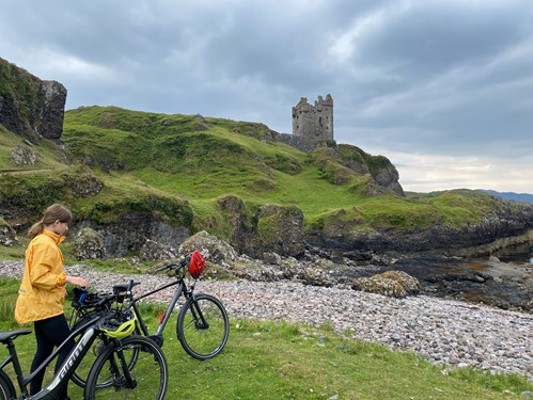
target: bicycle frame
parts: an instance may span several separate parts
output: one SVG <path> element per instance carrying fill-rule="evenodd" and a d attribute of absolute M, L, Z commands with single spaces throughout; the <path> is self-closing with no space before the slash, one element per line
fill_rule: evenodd
<path fill-rule="evenodd" d="M 137 318 L 139 328 L 140 328 L 144 336 L 153 337 L 151 338 L 157 337 L 156 341 L 159 342 L 162 347 L 162 334 L 180 297 L 184 295 L 186 299 L 190 298 L 193 294 L 195 284 L 195 280 L 188 288 L 183 277 L 178 277 L 173 281 L 141 295 L 130 300 L 130 307 L 132 307 Z M 139 301 L 156 293 L 176 285 L 178 285 L 178 287 L 174 293 L 172 298 L 168 305 L 163 317 L 159 322 L 158 329 L 154 334 L 150 335 L 147 327 L 143 320 L 137 304 Z"/>
<path fill-rule="evenodd" d="M 95 328 L 95 324 L 100 318 L 100 316 L 95 316 L 70 334 L 66 340 L 57 348 L 53 352 L 38 368 L 27 376 L 24 376 L 21 367 L 18 356 L 15 349 L 13 339 L 6 344 L 9 354 L 0 365 L 0 370 L 3 370 L 8 364 L 13 364 L 20 392 L 21 399 L 29 397 L 27 386 L 36 375 L 50 364 L 69 341 L 82 331 L 84 331 L 81 337 L 60 368 L 49 383 L 38 393 L 31 397 L 32 400 L 38 400 L 45 399 L 56 391 L 62 383 L 68 385 L 68 381 L 98 335 L 98 331 Z"/>

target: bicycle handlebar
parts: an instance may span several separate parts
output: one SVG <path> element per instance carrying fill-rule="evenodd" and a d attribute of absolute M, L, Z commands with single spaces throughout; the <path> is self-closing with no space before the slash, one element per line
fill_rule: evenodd
<path fill-rule="evenodd" d="M 71 305 L 75 308 L 98 308 L 111 303 L 115 301 L 121 304 L 126 298 L 131 297 L 131 292 L 132 288 L 142 283 L 131 280 L 126 284 L 122 284 L 114 285 L 112 294 L 105 295 L 100 293 L 90 292 L 84 288 L 74 288 L 74 298 Z M 201 268 L 198 273 L 191 272 L 190 265 L 193 256 L 197 253 L 196 251 L 180 259 L 177 263 L 173 262 L 155 269 L 154 273 L 161 272 L 167 270 L 173 271 L 176 276 L 180 279 L 184 278 L 186 272 L 189 271 L 194 279 L 198 279 L 203 270 L 204 264 L 203 258 L 200 260 L 202 261 Z"/>
<path fill-rule="evenodd" d="M 105 293 L 91 292 L 84 288 L 80 288 L 78 298 L 73 299 L 71 306 L 76 309 L 91 308 L 102 308 L 109 305 L 114 302 L 122 303 L 127 296 L 128 291 L 124 290 L 118 290 L 119 285 L 113 287 L 113 293 Z M 131 281 L 127 285 L 132 287 L 141 283 Z"/>
<path fill-rule="evenodd" d="M 186 259 L 181 260 L 177 263 L 170 263 L 166 265 L 160 267 L 155 270 L 154 272 L 161 272 L 167 270 L 172 270 L 177 273 L 182 269 L 186 269 L 185 268 L 187 264 L 188 257 L 184 258 Z"/>

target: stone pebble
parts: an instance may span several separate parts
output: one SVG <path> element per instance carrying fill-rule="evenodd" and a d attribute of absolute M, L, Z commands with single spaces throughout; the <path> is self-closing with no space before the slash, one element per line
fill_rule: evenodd
<path fill-rule="evenodd" d="M 337 287 L 331 288 L 308 286 L 292 281 L 281 281 L 272 283 L 241 280 L 234 281 L 201 280 L 196 283 L 197 292 L 209 293 L 221 299 L 232 318 L 282 321 L 307 324 L 314 326 L 329 324 L 337 331 L 365 341 L 378 342 L 395 349 L 416 352 L 434 364 L 442 364 L 445 368 L 470 366 L 495 373 L 514 373 L 523 375 L 533 382 L 533 315 L 494 308 L 488 306 L 423 296 L 410 297 L 399 299 Z M 82 265 L 66 267 L 67 274 L 81 276 L 91 281 L 92 290 L 108 292 L 113 284 L 128 282 L 129 278 L 143 283 L 136 288 L 139 294 L 159 286 L 171 278 L 158 275 L 126 275 L 90 270 Z M 0 261 L 0 275 L 17 278 L 21 275 L 22 263 L 18 261 Z M 170 300 L 173 291 L 168 289 L 149 297 L 154 301 L 165 302 Z"/>

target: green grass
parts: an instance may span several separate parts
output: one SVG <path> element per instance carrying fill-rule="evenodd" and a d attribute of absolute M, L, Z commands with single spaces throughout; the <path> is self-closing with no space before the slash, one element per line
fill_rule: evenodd
<path fill-rule="evenodd" d="M 337 145 L 337 153 L 327 147 L 308 154 L 275 140 L 275 135 L 263 124 L 208 118 L 200 120 L 195 116 L 135 112 L 114 107 L 84 107 L 66 112 L 63 138 L 76 158 L 92 158 L 98 166 L 107 159 L 108 164 L 122 167 L 113 169 L 113 174 L 124 180 L 138 181 L 166 193 L 183 196 L 189 200 L 195 212 L 195 226 L 201 229 L 200 222 L 221 221 L 215 206 L 205 207 L 210 200 L 213 205 L 218 197 L 230 194 L 238 195 L 248 203 L 258 205 L 273 203 L 286 205 L 294 204 L 304 212 L 306 229 L 326 224 L 333 225 L 338 211 L 356 210 L 358 225 L 353 229 L 389 229 L 407 232 L 426 228 L 436 223 L 458 226 L 480 222 L 495 203 L 489 196 L 470 191 L 450 191 L 423 198 L 405 198 L 394 196 L 370 196 L 366 194 L 369 175 L 359 174 L 345 166 L 356 162 L 375 174 L 392 165 L 385 156 L 373 156 L 354 146 Z"/>
<path fill-rule="evenodd" d="M 131 111 L 115 107 L 95 107 L 66 111 L 62 138 L 68 146 L 68 156 L 74 161 L 82 162 L 90 166 L 65 165 L 65 155 L 49 140 L 31 148 L 38 153 L 38 163 L 33 166 L 16 166 L 10 159 L 10 151 L 24 140 L 0 127 L 0 204 L 9 209 L 23 209 L 37 215 L 52 202 L 59 201 L 70 207 L 77 218 L 107 223 L 122 217 L 126 213 L 153 211 L 164 220 L 176 225 L 191 227 L 191 233 L 205 229 L 223 239 L 229 239 L 230 223 L 217 207 L 217 201 L 221 196 L 234 195 L 241 197 L 248 207 L 248 218 L 252 221 L 254 210 L 265 204 L 295 205 L 303 211 L 305 231 L 326 226 L 337 233 L 341 227 L 348 233 L 390 230 L 401 232 L 411 232 L 439 224 L 448 224 L 457 227 L 481 222 L 483 217 L 501 206 L 487 195 L 472 191 L 449 191 L 426 196 L 371 196 L 367 194 L 369 175 L 357 173 L 346 166 L 356 162 L 374 174 L 392 165 L 384 156 L 371 156 L 355 146 L 340 145 L 335 148 L 324 148 L 308 154 L 276 140 L 276 135 L 263 124 L 177 114 L 172 115 Z M 78 182 L 97 178 L 104 184 L 102 191 L 94 196 L 79 196 L 71 188 Z"/>
<path fill-rule="evenodd" d="M 29 145 L 25 142 L 23 137 L 17 135 L 9 131 L 0 124 L 0 173 L 6 171 L 21 171 L 50 170 L 61 171 L 65 169 L 65 160 L 63 155 L 59 148 L 49 141 L 44 140 L 38 145 Z M 11 151 L 18 146 L 24 146 L 28 148 L 38 156 L 34 165 L 20 165 L 14 164 L 11 160 Z"/>
<path fill-rule="evenodd" d="M 447 370 L 442 367 L 430 364 L 413 353 L 392 351 L 381 345 L 347 338 L 336 332 L 327 324 L 317 328 L 280 322 L 241 320 L 232 319 L 229 342 L 223 352 L 212 360 L 200 361 L 191 358 L 184 352 L 176 338 L 172 324 L 165 332 L 165 344 L 163 348 L 169 366 L 170 376 L 167 398 L 212 399 L 328 399 L 336 395 L 341 399 L 421 399 L 464 400 L 518 399 L 521 392 L 533 389 L 533 385 L 517 375 L 492 375 L 473 369 Z M 35 346 L 33 335 L 18 338 L 16 342 L 24 370 L 28 372 Z M 19 282 L 3 279 L 0 293 L 5 304 L 12 300 Z M 0 330 L 15 329 L 9 309 L 0 314 Z M 146 306 L 142 313 L 153 327 L 160 307 Z M 71 398 L 82 398 L 82 391 L 71 384 L 70 392 Z M 0 355 L 6 355 L 6 350 L 2 348 Z"/>

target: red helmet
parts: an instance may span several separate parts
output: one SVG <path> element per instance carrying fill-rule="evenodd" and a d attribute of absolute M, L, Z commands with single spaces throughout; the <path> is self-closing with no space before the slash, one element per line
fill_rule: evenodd
<path fill-rule="evenodd" d="M 203 271 L 205 267 L 205 261 L 202 255 L 199 251 L 194 251 L 191 255 L 190 259 L 189 268 L 188 270 L 191 276 L 195 279 L 199 278 Z"/>

